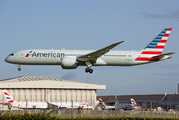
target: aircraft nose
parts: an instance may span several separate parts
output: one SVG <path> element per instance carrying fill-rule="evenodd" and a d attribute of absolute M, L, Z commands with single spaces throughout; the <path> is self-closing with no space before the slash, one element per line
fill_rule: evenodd
<path fill-rule="evenodd" d="M 9 56 L 5 58 L 5 62 L 9 63 L 13 63 L 14 62 L 14 58 L 10 56 Z"/>
<path fill-rule="evenodd" d="M 6 57 L 5 60 L 5 62 L 8 62 L 10 60 L 8 58 L 10 57 Z"/>

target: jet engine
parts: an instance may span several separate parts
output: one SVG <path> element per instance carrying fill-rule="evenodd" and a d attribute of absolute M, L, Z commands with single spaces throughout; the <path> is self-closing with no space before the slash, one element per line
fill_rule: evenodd
<path fill-rule="evenodd" d="M 61 67 L 64 69 L 76 69 L 77 68 L 76 61 L 76 57 L 63 57 L 65 58 L 61 58 Z"/>

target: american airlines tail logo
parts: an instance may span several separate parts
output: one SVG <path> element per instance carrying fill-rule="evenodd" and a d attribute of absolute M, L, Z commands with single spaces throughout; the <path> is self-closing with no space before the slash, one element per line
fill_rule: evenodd
<path fill-rule="evenodd" d="M 154 38 L 152 42 L 147 45 L 147 47 L 145 47 L 143 51 L 142 51 L 140 56 L 135 59 L 135 61 L 158 61 L 160 60 L 159 56 L 158 58 L 152 58 L 152 56 L 161 55 L 166 43 L 172 29 L 173 28 L 168 28 L 164 29 L 156 38 Z"/>
<path fill-rule="evenodd" d="M 32 50 L 28 53 L 27 53 L 25 57 L 29 57 L 29 54 L 32 53 L 33 50 Z"/>

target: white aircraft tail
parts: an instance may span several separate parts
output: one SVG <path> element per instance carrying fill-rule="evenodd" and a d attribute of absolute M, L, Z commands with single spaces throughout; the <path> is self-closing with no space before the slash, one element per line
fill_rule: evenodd
<path fill-rule="evenodd" d="M 102 109 L 104 110 L 106 106 L 106 104 L 102 101 L 101 97 L 99 100 L 99 104 L 100 104 Z"/>
<path fill-rule="evenodd" d="M 120 104 L 118 100 L 117 96 L 115 96 L 115 102 L 117 108 L 118 106 L 119 108 Z"/>
<path fill-rule="evenodd" d="M 137 105 L 137 104 L 134 99 L 131 98 L 130 101 L 131 99 L 131 104 L 135 106 Z"/>
<path fill-rule="evenodd" d="M 173 28 L 167 28 L 165 29 L 156 37 L 143 49 L 140 56 L 135 59 L 135 61 L 158 61 L 162 58 L 161 57 L 160 55 L 161 55 L 166 43 L 172 29 Z M 172 57 L 168 56 L 167 56 L 166 60 L 167 59 Z M 155 56 L 160 56 L 158 57 L 153 57 Z"/>
<path fill-rule="evenodd" d="M 5 98 L 6 98 L 7 102 L 9 103 L 7 104 L 12 104 L 16 103 L 15 99 L 13 99 L 13 98 L 6 90 L 2 90 L 3 93 Z"/>

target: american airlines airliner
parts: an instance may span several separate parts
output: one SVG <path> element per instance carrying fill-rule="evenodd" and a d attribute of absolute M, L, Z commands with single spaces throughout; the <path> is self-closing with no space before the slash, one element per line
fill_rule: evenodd
<path fill-rule="evenodd" d="M 5 60 L 6 62 L 17 65 L 19 71 L 21 70 L 20 65 L 60 65 L 64 69 L 75 69 L 80 66 L 88 66 L 85 70 L 85 72 L 93 73 L 93 69 L 90 67 L 95 66 L 131 66 L 144 64 L 156 62 L 163 60 L 165 60 L 171 58 L 169 55 L 176 53 L 174 52 L 163 54 L 162 53 L 168 38 L 172 29 L 173 28 L 166 28 L 149 43 L 144 49 L 137 51 L 127 51 L 111 50 L 111 49 L 120 44 L 124 42 L 125 41 L 118 42 L 110 45 L 106 47 L 99 50 L 67 50 L 63 49 L 59 50 L 49 49 L 34 49 L 22 50 L 11 53 Z"/>

